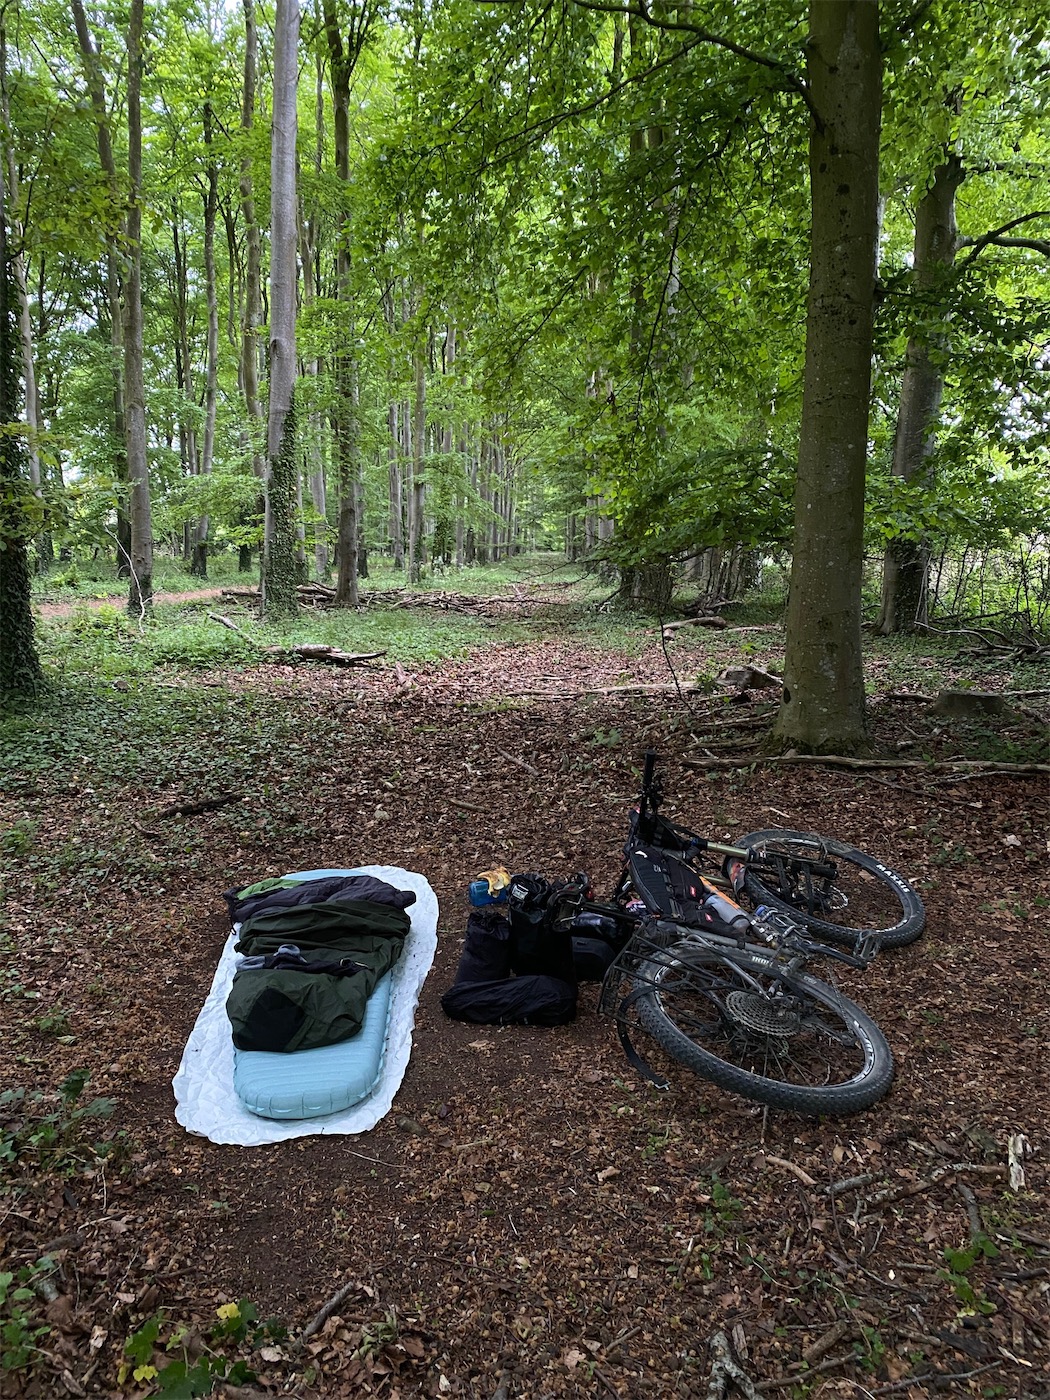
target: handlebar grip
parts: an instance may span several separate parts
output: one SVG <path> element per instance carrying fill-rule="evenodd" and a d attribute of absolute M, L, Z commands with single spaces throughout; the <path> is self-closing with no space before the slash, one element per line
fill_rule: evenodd
<path fill-rule="evenodd" d="M 648 749 L 645 754 L 642 783 L 643 791 L 647 791 L 651 787 L 654 775 L 657 755 L 654 749 Z"/>

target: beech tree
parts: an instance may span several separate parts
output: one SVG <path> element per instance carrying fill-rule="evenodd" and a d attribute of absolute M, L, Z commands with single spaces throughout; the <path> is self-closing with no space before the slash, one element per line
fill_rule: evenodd
<path fill-rule="evenodd" d="M 25 468 L 25 424 L 19 422 L 19 336 L 15 321 L 17 298 L 13 265 L 8 241 L 5 163 L 0 160 L 0 701 L 34 696 L 43 679 L 35 642 L 30 597 L 28 544 L 33 532 L 32 491 Z"/>
<path fill-rule="evenodd" d="M 271 181 L 270 316 L 269 332 L 270 388 L 267 445 L 266 512 L 262 572 L 263 615 L 271 620 L 297 612 L 296 586 L 298 581 L 295 527 L 296 486 L 298 475 L 295 399 L 296 371 L 297 200 L 296 173 L 298 42 L 300 15 L 297 0 L 278 0 L 275 14 Z"/>
<path fill-rule="evenodd" d="M 805 373 L 794 524 L 783 699 L 775 730 L 780 741 L 810 752 L 851 752 L 865 743 L 866 733 L 861 642 L 861 584 L 872 343 L 872 322 L 878 226 L 881 61 L 878 4 L 873 0 L 810 0 L 807 79 L 811 105 L 810 150 L 811 225 Z"/>

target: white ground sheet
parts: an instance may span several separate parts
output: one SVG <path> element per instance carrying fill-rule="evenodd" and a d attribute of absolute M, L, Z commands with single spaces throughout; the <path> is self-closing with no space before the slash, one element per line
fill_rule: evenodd
<path fill-rule="evenodd" d="M 408 910 L 411 924 L 402 955 L 392 972 L 392 994 L 385 1062 L 377 1087 L 368 1098 L 338 1113 L 306 1120 L 271 1120 L 258 1117 L 243 1107 L 233 1090 L 234 1050 L 225 1004 L 233 978 L 237 956 L 233 950 L 237 935 L 231 934 L 220 959 L 209 994 L 192 1031 L 173 1082 L 177 1121 L 191 1132 L 221 1144 L 260 1145 L 308 1135 L 348 1135 L 368 1131 L 388 1113 L 404 1075 L 411 1052 L 414 1016 L 422 985 L 433 962 L 437 943 L 438 900 L 424 876 L 398 867 L 362 866 L 352 872 L 376 876 L 397 888 L 416 891 L 416 901 Z"/>

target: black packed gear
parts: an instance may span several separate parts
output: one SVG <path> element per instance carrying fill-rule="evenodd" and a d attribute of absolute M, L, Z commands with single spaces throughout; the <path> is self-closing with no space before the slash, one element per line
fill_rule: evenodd
<path fill-rule="evenodd" d="M 556 978 L 532 975 L 469 984 L 458 981 L 441 998 L 442 1008 L 450 1018 L 475 1024 L 550 1026 L 567 1024 L 575 1019 L 577 998 L 575 986 Z"/>
<path fill-rule="evenodd" d="M 450 1018 L 477 1024 L 519 1024 L 543 1026 L 566 1024 L 576 1018 L 577 978 L 573 960 L 572 934 L 567 927 L 555 927 L 549 900 L 556 887 L 539 875 L 529 873 L 512 876 L 505 904 L 473 908 L 468 920 L 465 941 L 454 985 L 442 996 L 442 1007 Z"/>
<path fill-rule="evenodd" d="M 576 984 L 576 975 L 573 960 L 571 931 L 552 920 L 552 900 L 564 886 L 564 882 L 551 882 L 533 872 L 512 876 L 507 899 L 511 927 L 510 950 L 511 969 L 518 976 L 537 975 L 557 978 L 570 984 Z"/>

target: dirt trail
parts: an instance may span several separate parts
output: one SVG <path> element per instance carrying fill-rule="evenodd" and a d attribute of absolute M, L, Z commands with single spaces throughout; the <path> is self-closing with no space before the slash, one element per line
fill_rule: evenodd
<path fill-rule="evenodd" d="M 126 599 L 126 593 L 120 593 L 98 598 L 79 598 L 66 602 L 45 602 L 35 606 L 35 611 L 43 618 L 59 618 L 71 616 L 77 607 L 98 608 L 105 606 L 123 607 Z M 163 590 L 157 591 L 154 595 L 154 602 L 187 602 L 219 597 L 224 590 L 216 587 L 182 592 Z"/>

